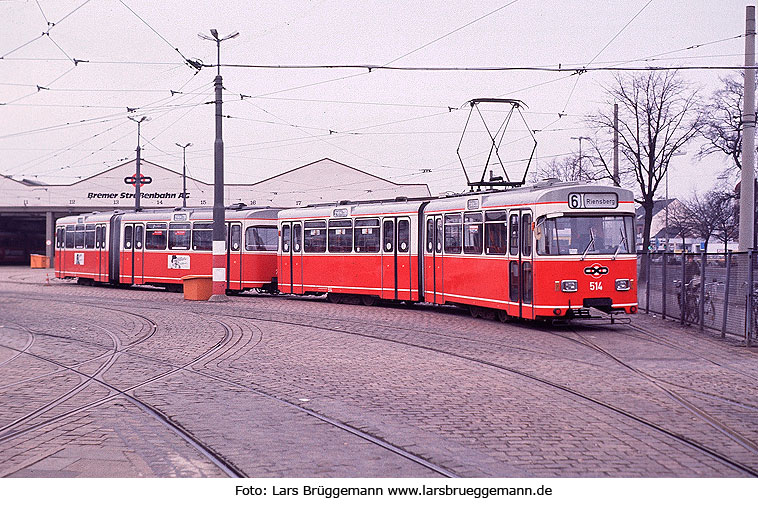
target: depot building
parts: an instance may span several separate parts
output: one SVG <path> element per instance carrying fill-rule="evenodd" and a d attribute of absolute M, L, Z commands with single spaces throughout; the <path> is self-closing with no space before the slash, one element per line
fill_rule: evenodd
<path fill-rule="evenodd" d="M 119 209 L 134 209 L 136 188 L 136 160 L 132 160 L 91 177 L 66 185 L 49 185 L 27 180 L 19 181 L 0 174 L 0 264 L 16 264 L 29 263 L 29 254 L 45 254 L 53 265 L 54 224 L 57 218 L 89 212 Z M 329 159 L 322 159 L 252 184 L 225 184 L 225 205 L 241 204 L 251 206 L 292 207 L 346 200 L 392 199 L 399 197 L 425 197 L 431 195 L 426 184 L 398 184 Z M 140 167 L 140 207 L 145 208 L 180 208 L 186 199 L 186 207 L 211 207 L 213 203 L 213 184 L 189 177 L 185 179 L 186 192 L 183 192 L 183 174 L 142 159 Z"/>

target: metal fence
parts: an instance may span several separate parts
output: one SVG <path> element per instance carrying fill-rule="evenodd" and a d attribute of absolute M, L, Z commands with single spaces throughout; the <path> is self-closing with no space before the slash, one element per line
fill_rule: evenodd
<path fill-rule="evenodd" d="M 755 342 L 758 331 L 758 254 L 753 251 L 742 253 L 713 254 L 699 253 L 649 253 L 638 256 L 638 298 L 640 311 L 660 314 L 663 319 L 670 318 L 685 325 L 716 330 L 724 337 L 728 334 L 742 338 L 747 346 Z"/>

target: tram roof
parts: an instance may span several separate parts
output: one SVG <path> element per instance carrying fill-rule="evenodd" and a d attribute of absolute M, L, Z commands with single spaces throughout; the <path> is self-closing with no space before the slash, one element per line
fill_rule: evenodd
<path fill-rule="evenodd" d="M 57 220 L 58 225 L 82 223 L 100 223 L 109 221 L 114 214 L 120 215 L 125 221 L 173 221 L 178 214 L 186 214 L 186 220 L 213 220 L 213 208 L 203 207 L 205 208 L 178 208 L 173 210 L 159 209 L 153 209 L 138 211 L 117 211 L 95 212 L 64 217 Z M 275 220 L 281 208 L 261 207 L 244 207 L 240 208 L 225 208 L 226 219 L 270 219 Z"/>
<path fill-rule="evenodd" d="M 545 181 L 534 185 L 516 188 L 503 191 L 474 192 L 437 199 L 430 202 L 425 211 L 436 211 L 468 209 L 476 209 L 509 206 L 530 206 L 536 204 L 561 203 L 568 204 L 569 194 L 575 193 L 584 194 L 616 194 L 619 206 L 626 204 L 633 204 L 633 192 L 619 187 L 566 182 Z M 468 204 L 473 200 L 476 204 Z"/>

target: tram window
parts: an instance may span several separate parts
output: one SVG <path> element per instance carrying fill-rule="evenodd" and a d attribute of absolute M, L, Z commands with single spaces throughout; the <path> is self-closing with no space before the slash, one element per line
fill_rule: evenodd
<path fill-rule="evenodd" d="M 407 219 L 399 219 L 398 222 L 398 252 L 404 253 L 409 251 L 410 247 L 410 221 Z"/>
<path fill-rule="evenodd" d="M 462 245 L 462 231 L 461 216 L 458 212 L 454 214 L 445 214 L 444 237 L 444 247 L 445 253 L 461 253 Z"/>
<path fill-rule="evenodd" d="M 485 214 L 485 223 L 484 227 L 485 237 L 485 253 L 489 255 L 506 255 L 508 239 L 507 230 L 507 213 L 504 211 L 487 211 Z"/>
<path fill-rule="evenodd" d="M 531 218 L 531 214 L 527 213 L 522 215 L 522 255 L 527 256 L 531 256 L 532 252 L 532 228 L 531 230 L 532 223 Z"/>
<path fill-rule="evenodd" d="M 436 253 L 442 253 L 443 233 L 443 226 L 441 217 L 437 217 L 435 220 L 435 249 Z"/>
<path fill-rule="evenodd" d="M 522 262 L 522 273 L 523 281 L 522 279 L 523 286 L 522 301 L 525 303 L 532 303 L 533 282 L 532 277 L 532 264 L 530 261 Z"/>
<path fill-rule="evenodd" d="M 193 251 L 212 251 L 212 223 L 199 223 L 195 222 L 192 226 L 192 247 Z"/>
<path fill-rule="evenodd" d="M 245 232 L 245 249 L 248 251 L 277 251 L 278 233 L 277 226 L 249 226 Z M 306 252 L 307 250 L 307 234 L 306 232 Z"/>
<path fill-rule="evenodd" d="M 146 228 L 145 249 L 150 250 L 165 250 L 167 245 L 167 225 L 164 223 L 147 223 Z"/>
<path fill-rule="evenodd" d="M 75 230 L 75 248 L 78 249 L 84 248 L 85 242 L 85 227 L 82 223 L 82 225 L 76 225 Z"/>
<path fill-rule="evenodd" d="M 140 224 L 135 225 L 134 232 L 134 243 L 135 249 L 142 249 L 143 245 L 144 225 Z"/>
<path fill-rule="evenodd" d="M 426 253 L 432 253 L 434 249 L 434 227 L 433 218 L 428 218 L 426 225 Z"/>
<path fill-rule="evenodd" d="M 293 252 L 300 253 L 302 249 L 302 225 L 299 223 L 294 223 L 292 228 Z"/>
<path fill-rule="evenodd" d="M 291 228 L 290 224 L 286 224 L 282 226 L 282 251 L 286 253 L 290 251 L 291 235 Z"/>
<path fill-rule="evenodd" d="M 304 221 L 304 228 L 305 232 L 304 239 L 304 251 L 308 253 L 322 253 L 326 252 L 327 246 L 327 228 L 325 220 L 313 220 L 309 221 Z"/>
<path fill-rule="evenodd" d="M 541 255 L 581 255 L 631 253 L 635 252 L 633 220 L 632 216 L 572 215 L 553 218 L 546 218 L 541 220 L 538 227 L 537 253 Z"/>
<path fill-rule="evenodd" d="M 379 251 L 380 247 L 380 236 L 379 219 L 371 218 L 365 218 L 361 219 L 356 219 L 354 225 L 354 237 L 355 251 L 363 253 L 374 253 Z"/>
<path fill-rule="evenodd" d="M 231 229 L 230 241 L 231 243 L 231 251 L 240 251 L 241 247 L 242 238 L 241 233 L 241 224 L 232 224 Z"/>
<path fill-rule="evenodd" d="M 85 249 L 95 249 L 95 224 L 87 224 L 85 230 Z"/>
<path fill-rule="evenodd" d="M 65 242 L 65 246 L 67 249 L 71 249 L 75 247 L 75 225 L 67 225 L 66 227 Z"/>
<path fill-rule="evenodd" d="M 519 216 L 516 212 L 510 216 L 510 254 L 516 256 L 518 255 L 519 251 Z"/>
<path fill-rule="evenodd" d="M 126 225 L 124 228 L 124 241 L 123 245 L 124 249 L 132 249 L 133 233 L 133 225 Z"/>
<path fill-rule="evenodd" d="M 463 236 L 464 242 L 464 253 L 471 254 L 482 254 L 482 237 L 483 231 L 482 216 L 482 212 L 474 212 L 472 213 L 464 213 L 464 232 Z"/>
<path fill-rule="evenodd" d="M 99 224 L 96 228 L 95 233 L 95 248 L 100 249 L 101 247 L 104 226 L 99 226 Z"/>
<path fill-rule="evenodd" d="M 192 226 L 188 223 L 170 223 L 169 226 L 168 245 L 169 249 L 176 250 L 186 250 L 190 248 L 191 234 L 190 227 Z"/>
<path fill-rule="evenodd" d="M 58 228 L 56 231 L 56 247 L 60 249 L 64 246 L 65 242 L 65 229 L 63 228 Z"/>
<path fill-rule="evenodd" d="M 385 220 L 383 225 L 384 245 L 384 252 L 390 252 L 394 251 L 394 239 L 395 241 L 394 232 L 394 220 Z"/>
<path fill-rule="evenodd" d="M 352 251 L 352 221 L 348 219 L 349 220 L 329 220 L 328 239 L 328 246 L 329 252 L 342 253 L 348 253 Z"/>

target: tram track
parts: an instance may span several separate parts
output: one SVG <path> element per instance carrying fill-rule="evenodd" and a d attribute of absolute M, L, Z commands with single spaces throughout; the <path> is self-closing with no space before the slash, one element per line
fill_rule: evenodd
<path fill-rule="evenodd" d="M 61 414 L 55 418 L 11 434 L 4 434 L 0 429 L 0 443 L 4 442 L 68 417 L 103 404 L 120 395 L 125 396 L 129 401 L 157 417 L 161 423 L 168 426 L 189 443 L 215 463 L 220 462 L 224 471 L 231 477 L 246 477 L 245 473 L 226 460 L 223 456 L 195 437 L 186 429 L 130 392 L 165 378 L 181 370 L 248 391 L 285 405 L 351 434 L 446 477 L 458 477 L 454 473 L 430 461 L 403 449 L 366 432 L 339 421 L 247 385 L 205 372 L 190 368 L 201 360 L 210 359 L 222 363 L 218 360 L 231 350 L 223 350 L 231 339 L 232 331 L 226 323 L 219 321 L 225 327 L 227 339 L 183 366 L 178 366 L 147 356 L 141 357 L 163 365 L 167 365 L 175 369 L 141 382 L 126 389 L 120 390 L 100 378 L 91 378 L 114 392 L 106 397 Z M 88 306 L 114 310 L 106 306 L 84 304 Z M 57 365 L 66 369 L 72 368 L 59 363 Z M 132 355 L 134 353 L 125 350 L 121 353 Z M 220 357 L 213 354 L 222 350 Z"/>
<path fill-rule="evenodd" d="M 384 341 L 434 352 L 473 362 L 526 378 L 548 386 L 607 409 L 678 441 L 732 468 L 753 476 L 758 476 L 757 470 L 697 441 L 634 414 L 629 411 L 583 393 L 567 386 L 539 376 L 501 364 L 430 346 L 407 342 L 400 339 L 389 338 L 341 328 L 337 329 L 328 325 L 318 325 L 278 320 L 274 318 L 243 316 L 235 314 L 212 313 L 212 316 L 219 318 L 236 318 L 247 320 L 273 322 L 284 325 L 303 327 L 358 336 L 371 339 Z M 293 407 L 321 419 L 325 416 L 259 389 L 252 388 L 244 384 L 201 371 L 189 370 L 193 373 L 245 389 L 288 404 Z M 383 325 L 387 327 L 408 330 L 401 327 Z M 461 336 L 448 336 L 447 337 L 455 340 Z M 341 320 L 330 318 L 330 323 Z M 343 320 L 347 323 L 357 323 L 350 320 Z M 96 306 L 105 309 L 113 309 L 103 306 Z M 353 429 L 346 425 L 344 430 Z M 753 444 L 748 442 L 748 448 Z"/>
<path fill-rule="evenodd" d="M 758 454 L 758 445 L 739 434 L 723 423 L 714 418 L 713 416 L 697 407 L 680 395 L 670 389 L 663 386 L 661 381 L 649 374 L 623 360 L 599 345 L 589 340 L 589 336 L 580 334 L 577 330 L 570 329 L 578 338 L 573 341 L 583 343 L 589 348 L 609 358 L 648 382 L 663 392 L 678 404 L 685 408 L 702 421 L 705 422 L 741 446 L 754 453 Z"/>
<path fill-rule="evenodd" d="M 533 374 L 525 371 L 486 360 L 428 346 L 385 337 L 341 329 L 337 330 L 326 326 L 278 321 L 259 317 L 241 316 L 235 317 L 263 321 L 275 321 L 282 324 L 348 334 L 370 339 L 383 341 L 441 354 L 486 366 L 505 372 L 519 376 L 553 388 L 611 411 L 626 418 L 634 421 L 702 453 L 734 469 L 754 477 L 758 477 L 758 470 L 688 437 L 668 429 L 657 423 L 648 420 L 629 411 L 581 392 L 573 388 Z"/>
<path fill-rule="evenodd" d="M 102 377 L 102 371 L 89 375 L 79 371 L 58 361 L 40 356 L 27 351 L 26 354 L 86 377 L 89 381 L 94 382 L 108 389 L 109 393 L 104 397 L 69 410 L 46 420 L 13 432 L 5 430 L 0 430 L 0 443 L 3 443 L 104 404 L 118 397 L 122 397 L 156 420 L 187 443 L 202 455 L 212 462 L 229 477 L 247 477 L 247 475 L 224 457 L 164 413 L 136 397 L 132 391 L 167 377 L 185 369 L 198 362 L 227 344 L 231 334 L 231 329 L 219 321 L 225 330 L 224 337 L 211 348 L 185 365 L 176 368 L 143 381 L 126 389 L 120 389 L 105 381 Z"/>

